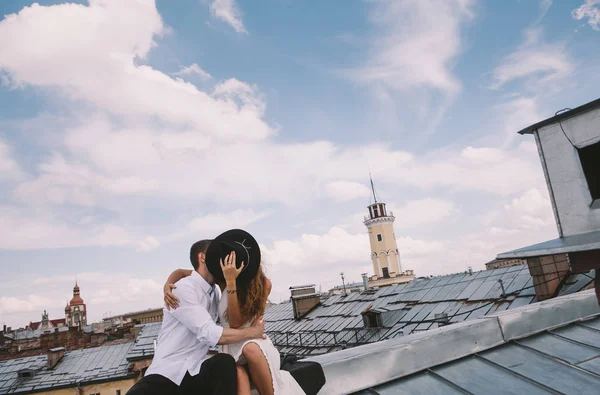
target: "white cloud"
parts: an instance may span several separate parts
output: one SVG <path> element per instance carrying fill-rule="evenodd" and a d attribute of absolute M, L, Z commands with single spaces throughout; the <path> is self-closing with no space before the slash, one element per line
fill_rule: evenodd
<path fill-rule="evenodd" d="M 227 213 L 213 213 L 192 219 L 188 226 L 190 231 L 200 235 L 214 235 L 233 228 L 243 228 L 268 216 L 271 212 L 265 211 L 258 212 L 250 209 L 245 210 L 237 210 Z"/>
<path fill-rule="evenodd" d="M 31 294 L 24 298 L 5 296 L 0 297 L 0 315 L 7 315 L 19 312 L 29 312 L 38 311 L 41 313 L 46 307 L 62 303 L 62 301 L 58 301 L 57 299 L 41 297 L 36 294 Z M 32 321 L 37 321 L 33 318 L 32 316 Z"/>
<path fill-rule="evenodd" d="M 571 15 L 574 19 L 579 20 L 587 19 L 588 25 L 594 29 L 600 31 L 600 0 L 585 0 L 584 4 L 572 11 Z"/>
<path fill-rule="evenodd" d="M 138 243 L 137 251 L 140 252 L 148 252 L 153 250 L 159 247 L 160 243 L 157 239 L 152 236 L 146 236 L 142 241 Z"/>
<path fill-rule="evenodd" d="M 567 76 L 576 68 L 567 53 L 567 44 L 562 42 L 549 44 L 542 43 L 543 29 L 540 27 L 533 27 L 525 30 L 525 37 L 523 43 L 513 52 L 505 57 L 497 67 L 492 71 L 492 80 L 491 89 L 498 89 L 511 82 L 526 78 L 530 78 L 527 82 L 535 87 L 542 86 L 546 87 L 552 83 L 556 84 L 558 80 Z"/>
<path fill-rule="evenodd" d="M 513 228 L 517 228 L 525 230 L 536 231 L 545 228 L 552 227 L 555 223 L 552 211 L 550 200 L 537 189 L 530 189 L 519 197 L 512 200 L 510 204 L 505 205 L 506 214 Z"/>
<path fill-rule="evenodd" d="M 467 21 L 473 18 L 473 0 L 426 0 L 420 1 L 392 0 L 374 2 L 370 20 L 377 28 L 376 37 L 372 44 L 372 50 L 365 66 L 353 72 L 354 78 L 367 84 L 380 83 L 393 90 L 405 90 L 411 88 L 424 86 L 452 94 L 460 90 L 461 84 L 451 72 L 451 63 L 461 51 L 461 27 Z"/>
<path fill-rule="evenodd" d="M 518 95 L 507 101 L 496 106 L 495 111 L 496 111 L 498 123 L 503 125 L 505 136 L 503 144 L 504 148 L 508 147 L 513 143 L 517 136 L 517 132 L 523 128 L 533 124 L 544 118 L 539 108 L 538 100 L 536 96 L 528 97 Z M 537 155 L 537 148 L 534 153 Z"/>
<path fill-rule="evenodd" d="M 408 201 L 398 208 L 393 210 L 393 213 L 396 218 L 395 224 L 395 228 L 402 229 L 412 228 L 421 225 L 432 224 L 458 212 L 451 201 L 432 198 L 426 198 L 424 199 Z"/>
<path fill-rule="evenodd" d="M 371 193 L 369 188 L 363 184 L 355 182 L 341 181 L 334 181 L 329 183 L 325 186 L 327 195 L 332 199 L 339 202 L 349 201 L 354 200 L 360 198 L 368 198 Z"/>
<path fill-rule="evenodd" d="M 133 245 L 136 237 L 119 225 L 107 223 L 101 224 L 85 224 L 77 226 L 55 217 L 44 210 L 25 210 L 15 206 L 0 206 L 0 228 L 8 231 L 3 233 L 0 239 L 0 249 L 26 250 L 31 249 L 49 249 L 85 246 L 120 246 Z"/>
<path fill-rule="evenodd" d="M 24 174 L 19 165 L 15 160 L 11 151 L 10 147 L 0 138 L 0 180 L 8 180 L 15 181 L 19 180 L 23 178 Z"/>
<path fill-rule="evenodd" d="M 279 265 L 313 267 L 321 266 L 333 263 L 346 262 L 353 262 L 360 261 L 361 256 L 365 258 L 368 263 L 369 257 L 369 241 L 365 234 L 350 234 L 346 231 L 338 227 L 333 227 L 325 235 L 307 234 L 302 234 L 298 240 L 279 240 L 274 242 L 272 247 L 264 246 L 261 245 L 261 251 L 265 262 L 269 265 Z"/>
<path fill-rule="evenodd" d="M 241 33 L 247 34 L 246 30 L 241 19 L 242 15 L 241 12 L 236 4 L 235 0 L 213 0 L 210 6 L 210 9 L 213 16 L 232 26 L 236 32 Z"/>
<path fill-rule="evenodd" d="M 198 64 L 194 63 L 193 63 L 189 66 L 183 67 L 177 72 L 172 75 L 182 76 L 197 75 L 198 75 L 201 80 L 204 81 L 210 80 L 212 77 L 209 73 L 202 69 Z"/>
<path fill-rule="evenodd" d="M 165 33 L 166 29 L 156 9 L 154 0 L 128 2 L 116 0 L 94 0 L 89 6 L 66 4 L 45 7 L 35 4 L 22 10 L 17 14 L 8 15 L 0 23 L 0 68 L 8 73 L 13 84 L 57 89 L 65 96 L 74 100 L 82 100 L 110 113 L 124 117 L 156 117 L 167 124 L 176 127 L 193 127 L 197 132 L 214 138 L 260 140 L 274 132 L 263 119 L 263 106 L 258 98 L 249 99 L 250 91 L 244 91 L 240 106 L 228 96 L 225 101 L 217 98 L 180 79 L 174 79 L 163 73 L 141 63 L 155 43 L 155 39 Z"/>

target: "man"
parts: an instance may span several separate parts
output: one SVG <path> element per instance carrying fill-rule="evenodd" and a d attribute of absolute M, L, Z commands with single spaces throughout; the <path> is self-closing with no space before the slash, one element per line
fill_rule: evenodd
<path fill-rule="evenodd" d="M 143 378 L 128 391 L 127 395 L 178 394 L 212 394 L 233 395 L 237 393 L 237 373 L 235 361 L 230 355 L 219 353 L 209 359 L 208 350 L 218 344 L 230 344 L 251 339 L 264 337 L 264 323 L 262 318 L 255 321 L 251 327 L 239 329 L 223 328 L 214 323 L 218 313 L 219 296 L 214 286 L 214 279 L 206 267 L 205 254 L 211 240 L 202 240 L 191 246 L 190 259 L 194 269 L 191 275 L 179 281 L 177 287 L 173 292 L 179 300 L 179 307 L 175 310 L 164 310 L 164 316 L 153 361 Z"/>

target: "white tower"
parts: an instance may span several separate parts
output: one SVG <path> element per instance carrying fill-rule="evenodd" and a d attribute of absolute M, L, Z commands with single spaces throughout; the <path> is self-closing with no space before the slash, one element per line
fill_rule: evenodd
<path fill-rule="evenodd" d="M 393 273 L 396 277 L 402 274 L 402 270 L 399 253 L 393 226 L 395 219 L 392 212 L 387 211 L 386 204 L 377 200 L 372 179 L 371 184 L 374 201 L 369 207 L 369 215 L 365 217 L 364 223 L 368 230 L 371 249 L 371 257 L 373 265 L 374 274 L 379 278 L 389 278 Z"/>

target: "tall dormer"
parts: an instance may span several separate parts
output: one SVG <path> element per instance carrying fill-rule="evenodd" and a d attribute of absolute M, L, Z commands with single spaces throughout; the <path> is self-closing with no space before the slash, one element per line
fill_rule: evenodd
<path fill-rule="evenodd" d="M 402 273 L 399 253 L 393 226 L 395 219 L 392 212 L 388 212 L 385 203 L 378 201 L 375 190 L 372 178 L 371 183 L 373 197 L 373 203 L 368 206 L 368 216 L 365 217 L 364 223 L 368 230 L 371 249 L 371 257 L 373 265 L 374 274 L 380 278 L 387 278 L 398 275 Z"/>

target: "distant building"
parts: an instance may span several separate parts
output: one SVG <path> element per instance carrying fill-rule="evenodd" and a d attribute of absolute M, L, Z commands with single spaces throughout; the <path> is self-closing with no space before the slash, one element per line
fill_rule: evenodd
<path fill-rule="evenodd" d="M 415 278 L 412 270 L 403 271 L 402 268 L 400 255 L 393 226 L 395 218 L 392 212 L 387 210 L 386 204 L 377 200 L 373 182 L 371 179 L 371 186 L 373 195 L 374 203 L 368 207 L 369 213 L 364 219 L 364 224 L 367 228 L 369 236 L 371 251 L 371 257 L 373 268 L 373 274 L 368 280 L 368 287 L 382 287 L 409 282 Z"/>
<path fill-rule="evenodd" d="M 596 293 L 600 304 L 600 276 L 596 273 L 600 267 L 600 99 L 597 100 L 547 119 L 521 130 L 519 134 L 530 134 L 534 136 L 537 146 L 552 205 L 559 238 L 542 243 L 499 254 L 497 259 L 526 259 L 532 276 L 540 300 L 553 297 L 566 276 L 571 272 L 576 273 L 588 272 L 595 268 Z"/>
<path fill-rule="evenodd" d="M 44 330 L 48 329 L 66 327 L 66 318 L 51 320 L 50 321 L 48 313 L 44 310 L 42 316 L 42 320 L 39 322 L 30 322 L 26 329 L 33 330 Z"/>
<path fill-rule="evenodd" d="M 103 318 L 104 328 L 109 328 L 119 326 L 125 324 L 131 323 L 134 325 L 152 323 L 158 323 L 162 322 L 163 318 L 163 308 L 156 308 L 152 309 L 149 309 Z"/>
<path fill-rule="evenodd" d="M 526 260 L 520 259 L 495 259 L 485 264 L 487 270 L 497 269 L 500 268 L 513 266 L 520 265 L 527 263 Z"/>
<path fill-rule="evenodd" d="M 73 296 L 69 303 L 65 306 L 65 314 L 67 325 L 71 327 L 83 327 L 87 325 L 87 310 L 86 305 L 80 295 L 80 289 L 76 281 L 76 283 L 73 289 Z"/>
<path fill-rule="evenodd" d="M 359 292 L 364 290 L 364 287 L 363 282 L 356 282 L 354 283 L 350 283 L 343 285 L 339 285 L 332 288 L 327 292 L 331 295 L 338 295 L 344 293 L 344 291 L 349 292 L 347 293 L 354 292 Z"/>

